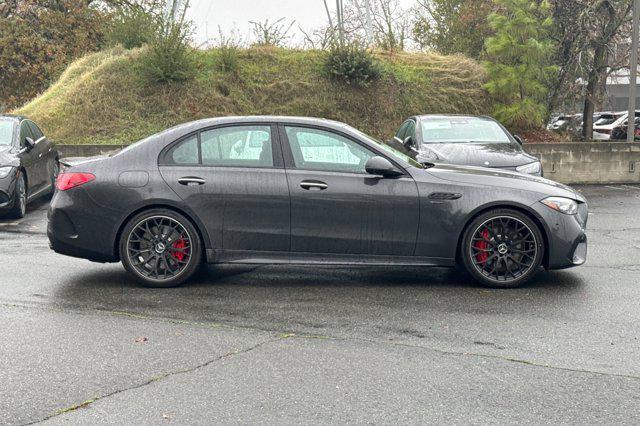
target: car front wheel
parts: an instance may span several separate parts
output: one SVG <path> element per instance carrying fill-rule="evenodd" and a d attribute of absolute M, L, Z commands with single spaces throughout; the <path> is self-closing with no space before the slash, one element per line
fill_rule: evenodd
<path fill-rule="evenodd" d="M 199 267 L 202 257 L 202 246 L 197 232 L 193 225 L 182 215 L 169 209 L 154 209 L 137 215 L 126 224 L 121 235 L 119 247 L 121 259 L 126 270 L 132 274 L 143 285 L 149 287 L 172 287 L 180 285 L 189 279 Z"/>
<path fill-rule="evenodd" d="M 530 279 L 537 271 L 541 265 L 544 253 L 544 241 L 539 227 L 526 215 L 518 211 L 507 209 L 497 209 L 485 213 L 473 220 L 466 228 L 461 249 L 461 257 L 467 270 L 477 281 L 486 286 L 504 288 L 512 288 L 520 286 Z"/>
<path fill-rule="evenodd" d="M 14 219 L 20 219 L 26 216 L 27 194 L 27 187 L 26 180 L 23 174 L 21 173 L 19 174 L 13 196 L 13 204 L 12 209 L 8 211 L 7 216 Z"/>

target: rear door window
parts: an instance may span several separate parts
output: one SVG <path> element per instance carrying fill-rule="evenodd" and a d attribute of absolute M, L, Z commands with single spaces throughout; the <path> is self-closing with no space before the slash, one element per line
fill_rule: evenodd
<path fill-rule="evenodd" d="M 202 164 L 206 166 L 252 167 L 273 167 L 274 165 L 271 135 L 271 126 L 267 125 L 252 126 L 233 126 L 213 129 L 202 132 L 201 137 Z"/>
<path fill-rule="evenodd" d="M 199 165 L 199 152 L 198 139 L 197 135 L 192 135 L 171 148 L 164 157 L 166 162 L 173 165 Z"/>

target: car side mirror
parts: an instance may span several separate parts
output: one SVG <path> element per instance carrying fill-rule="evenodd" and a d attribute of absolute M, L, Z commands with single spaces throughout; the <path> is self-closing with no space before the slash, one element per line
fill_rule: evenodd
<path fill-rule="evenodd" d="M 514 138 L 518 144 L 522 146 L 524 142 L 524 141 L 521 137 L 517 135 L 513 135 Z"/>
<path fill-rule="evenodd" d="M 403 145 L 407 148 L 409 148 L 414 144 L 413 139 L 411 136 L 407 136 L 404 140 Z"/>
<path fill-rule="evenodd" d="M 365 166 L 366 172 L 372 175 L 387 177 L 395 177 L 404 174 L 394 166 L 390 161 L 385 158 L 378 156 L 374 156 L 368 160 Z"/>
<path fill-rule="evenodd" d="M 31 150 L 35 145 L 35 141 L 30 137 L 25 137 L 25 147 L 27 151 Z"/>

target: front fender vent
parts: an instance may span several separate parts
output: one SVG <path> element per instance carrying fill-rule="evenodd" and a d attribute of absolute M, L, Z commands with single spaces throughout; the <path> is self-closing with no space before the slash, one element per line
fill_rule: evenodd
<path fill-rule="evenodd" d="M 458 199 L 462 197 L 462 194 L 457 193 L 453 193 L 435 192 L 436 193 L 431 193 L 428 197 L 428 199 L 436 201 L 454 200 Z"/>

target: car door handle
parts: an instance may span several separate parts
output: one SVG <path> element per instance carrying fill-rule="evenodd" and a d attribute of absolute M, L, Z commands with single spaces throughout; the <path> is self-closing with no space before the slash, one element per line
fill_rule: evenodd
<path fill-rule="evenodd" d="M 304 181 L 300 183 L 300 187 L 306 190 L 324 190 L 328 188 L 328 186 L 326 183 L 319 181 Z"/>
<path fill-rule="evenodd" d="M 203 179 L 198 177 L 183 177 L 178 179 L 178 183 L 182 185 L 189 186 L 199 185 L 203 185 L 207 182 Z"/>

